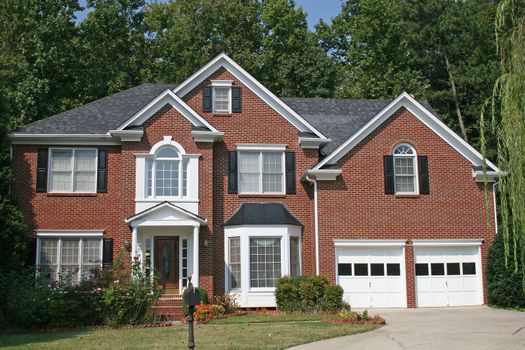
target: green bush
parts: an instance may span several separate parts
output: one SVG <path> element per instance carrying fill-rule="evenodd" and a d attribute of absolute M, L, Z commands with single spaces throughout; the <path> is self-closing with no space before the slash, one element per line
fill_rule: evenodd
<path fill-rule="evenodd" d="M 285 311 L 306 311 L 310 312 L 325 311 L 333 311 L 341 308 L 343 304 L 342 299 L 342 289 L 337 286 L 330 286 L 327 276 L 300 276 L 296 277 L 284 277 L 279 279 L 275 293 L 277 306 L 278 310 Z"/>
<path fill-rule="evenodd" d="M 337 311 L 343 309 L 343 303 L 342 299 L 343 295 L 343 288 L 338 285 L 326 285 L 324 289 L 324 295 L 322 301 L 322 309 L 326 311 Z"/>
<path fill-rule="evenodd" d="M 517 308 L 525 308 L 525 295 L 524 291 L 522 265 L 525 262 L 518 258 L 518 268 L 516 272 L 512 254 L 509 260 L 507 266 L 505 266 L 504 253 L 504 244 L 502 234 L 497 234 L 489 252 L 487 260 L 488 300 L 489 304 L 502 307 Z M 509 242 L 511 254 L 514 248 L 513 242 Z M 521 253 L 518 246 L 518 257 L 522 257 Z"/>

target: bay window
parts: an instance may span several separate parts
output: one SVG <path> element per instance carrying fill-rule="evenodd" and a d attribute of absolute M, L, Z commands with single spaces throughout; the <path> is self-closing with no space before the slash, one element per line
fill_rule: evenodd
<path fill-rule="evenodd" d="M 97 150 L 93 149 L 51 149 L 50 152 L 49 188 L 50 192 L 74 192 L 87 193 L 96 192 L 97 156 Z"/>

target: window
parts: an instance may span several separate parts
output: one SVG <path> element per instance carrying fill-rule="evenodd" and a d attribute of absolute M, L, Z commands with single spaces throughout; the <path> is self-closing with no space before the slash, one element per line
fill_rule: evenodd
<path fill-rule="evenodd" d="M 186 288 L 188 280 L 187 281 L 188 275 L 188 239 L 182 239 L 182 268 L 182 284 L 183 288 Z"/>
<path fill-rule="evenodd" d="M 183 158 L 177 149 L 172 146 L 162 146 L 156 153 L 153 159 L 146 159 L 146 193 L 147 197 L 183 197 L 187 196 L 187 190 L 188 182 L 187 180 L 189 159 Z"/>
<path fill-rule="evenodd" d="M 442 263 L 431 263 L 431 275 L 434 276 L 441 276 L 445 275 L 444 266 L 444 264 Z"/>
<path fill-rule="evenodd" d="M 357 263 L 355 264 L 354 265 L 354 272 L 355 276 L 368 276 L 368 264 L 364 263 Z"/>
<path fill-rule="evenodd" d="M 49 182 L 50 192 L 96 192 L 97 152 L 95 149 L 50 149 L 50 167 Z"/>
<path fill-rule="evenodd" d="M 371 275 L 372 276 L 384 276 L 385 274 L 384 268 L 384 264 L 380 263 L 372 263 L 371 265 L 370 263 Z"/>
<path fill-rule="evenodd" d="M 234 238 L 229 238 L 229 259 L 230 281 L 230 289 L 241 288 L 241 265 L 240 244 L 240 240 L 239 236 Z"/>
<path fill-rule="evenodd" d="M 414 194 L 418 192 L 417 189 L 416 165 L 416 153 L 413 147 L 407 144 L 401 144 L 395 148 L 393 157 L 394 159 L 394 178 L 395 194 Z"/>
<path fill-rule="evenodd" d="M 352 276 L 352 264 L 350 263 L 338 263 L 338 276 Z"/>
<path fill-rule="evenodd" d="M 415 270 L 416 276 L 428 276 L 429 274 L 429 268 L 427 263 L 417 263 L 415 266 Z"/>
<path fill-rule="evenodd" d="M 464 275 L 475 275 L 476 273 L 476 264 L 473 262 L 464 262 L 463 264 L 462 262 L 463 274 Z"/>
<path fill-rule="evenodd" d="M 290 240 L 290 276 L 299 276 L 300 274 L 300 253 L 299 238 L 297 237 L 291 237 Z"/>
<path fill-rule="evenodd" d="M 275 287 L 277 279 L 281 276 L 281 238 L 266 237 L 262 238 L 258 237 L 250 237 L 250 286 L 253 288 Z"/>
<path fill-rule="evenodd" d="M 92 278 L 101 266 L 102 259 L 101 252 L 101 246 L 102 240 L 99 238 L 91 238 L 48 237 L 39 239 L 39 244 L 38 261 L 40 275 L 45 279 L 48 284 L 62 278 L 76 282 L 87 279 Z"/>
<path fill-rule="evenodd" d="M 231 87 L 220 86 L 216 87 L 213 87 L 213 113 L 231 113 Z"/>
<path fill-rule="evenodd" d="M 447 275 L 460 275 L 460 264 L 458 263 L 447 263 Z"/>
<path fill-rule="evenodd" d="M 284 193 L 284 152 L 268 152 L 243 151 L 239 153 L 239 187 L 240 193 Z"/>

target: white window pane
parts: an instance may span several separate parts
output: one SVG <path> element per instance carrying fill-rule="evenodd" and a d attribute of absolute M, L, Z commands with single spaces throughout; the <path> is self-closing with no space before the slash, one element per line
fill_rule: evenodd
<path fill-rule="evenodd" d="M 250 286 L 255 288 L 262 287 L 275 287 L 277 279 L 281 276 L 281 255 L 280 238 L 250 238 Z"/>
<path fill-rule="evenodd" d="M 264 174 L 263 177 L 263 192 L 267 193 L 270 192 L 270 193 L 277 192 L 281 192 L 283 191 L 282 184 L 283 175 L 282 174 L 276 175 L 272 175 Z"/>
<path fill-rule="evenodd" d="M 152 173 L 153 165 L 153 161 L 151 160 L 146 160 L 146 169 L 147 175 L 146 173 L 147 182 L 146 189 L 147 195 L 148 197 L 152 196 L 152 178 L 153 174 Z"/>
<path fill-rule="evenodd" d="M 255 193 L 260 192 L 260 183 L 259 185 L 260 179 L 259 181 L 260 175 L 258 174 L 242 174 L 241 172 L 239 180 L 240 193 L 244 192 Z"/>
<path fill-rule="evenodd" d="M 63 172 L 53 171 L 49 174 L 51 175 L 50 183 L 51 187 L 51 191 L 71 191 L 71 181 L 72 173 L 70 172 Z"/>
<path fill-rule="evenodd" d="M 184 159 L 182 165 L 183 171 L 182 182 L 182 194 L 183 196 L 187 196 L 187 192 L 188 182 L 187 177 L 188 179 L 188 173 L 189 159 Z"/>
<path fill-rule="evenodd" d="M 73 154 L 72 150 L 52 150 L 51 159 L 51 171 L 71 171 L 72 159 L 72 154 Z"/>
<path fill-rule="evenodd" d="M 179 156 L 179 152 L 173 147 L 170 146 L 166 147 L 162 147 L 159 151 L 158 150 L 157 157 L 172 158 L 178 158 Z"/>
<path fill-rule="evenodd" d="M 155 174 L 156 178 L 155 182 L 156 182 L 155 186 L 156 196 L 178 196 L 179 188 L 179 161 L 156 161 L 156 170 Z"/>
<path fill-rule="evenodd" d="M 77 172 L 75 173 L 74 184 L 74 191 L 77 192 L 95 192 L 96 188 L 96 173 L 94 172 Z"/>
<path fill-rule="evenodd" d="M 96 150 L 75 150 L 75 171 L 90 171 L 95 172 L 96 168 Z"/>
<path fill-rule="evenodd" d="M 239 155 L 239 163 L 240 173 L 259 173 L 259 166 L 260 154 L 257 152 L 241 152 Z"/>
<path fill-rule="evenodd" d="M 414 154 L 414 152 L 412 148 L 407 145 L 401 145 L 395 148 L 394 154 Z"/>
<path fill-rule="evenodd" d="M 414 158 L 410 157 L 405 157 L 401 158 L 397 157 L 395 159 L 395 174 L 398 175 L 414 175 Z"/>
<path fill-rule="evenodd" d="M 300 274 L 300 264 L 299 243 L 299 238 L 297 237 L 291 237 L 290 240 L 290 276 L 299 276 Z"/>
<path fill-rule="evenodd" d="M 283 170 L 282 165 L 282 157 L 283 159 L 282 153 L 263 153 L 263 172 L 265 173 L 282 174 Z"/>
<path fill-rule="evenodd" d="M 82 270 L 82 279 L 86 280 L 94 277 L 100 268 L 101 260 L 101 239 L 83 239 Z"/>
<path fill-rule="evenodd" d="M 230 280 L 230 288 L 241 288 L 241 274 L 240 251 L 240 238 L 236 238 L 229 238 L 229 245 L 230 248 L 229 253 L 229 258 Z"/>
<path fill-rule="evenodd" d="M 79 263 L 79 255 L 78 257 L 79 249 L 79 240 L 64 239 L 62 240 L 61 263 L 61 269 L 60 273 L 62 278 L 71 278 L 72 281 L 78 281 Z"/>
<path fill-rule="evenodd" d="M 48 283 L 54 282 L 57 278 L 57 269 L 58 255 L 57 251 L 58 247 L 58 239 L 40 239 L 40 251 L 39 272 L 41 277 L 44 278 L 45 282 Z"/>
<path fill-rule="evenodd" d="M 229 94 L 230 88 L 226 87 L 218 87 L 214 88 L 214 111 L 219 112 L 229 112 L 230 103 L 230 99 Z"/>
<path fill-rule="evenodd" d="M 413 176 L 396 176 L 395 179 L 395 184 L 396 192 L 403 192 L 412 193 L 416 192 L 415 189 L 415 177 Z"/>

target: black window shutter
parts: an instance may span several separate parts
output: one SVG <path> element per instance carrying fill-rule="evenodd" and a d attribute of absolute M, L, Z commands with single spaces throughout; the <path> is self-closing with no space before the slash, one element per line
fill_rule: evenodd
<path fill-rule="evenodd" d="M 212 112 L 212 88 L 210 87 L 204 87 L 203 90 L 203 112 Z"/>
<path fill-rule="evenodd" d="M 47 192 L 47 184 L 48 162 L 48 157 L 49 151 L 46 147 L 45 149 L 38 149 L 37 162 L 37 171 L 36 188 L 36 192 Z"/>
<path fill-rule="evenodd" d="M 229 153 L 228 170 L 228 193 L 233 194 L 237 194 L 238 192 L 237 170 L 237 152 L 235 151 L 230 151 Z"/>
<path fill-rule="evenodd" d="M 428 159 L 428 157 L 426 156 L 418 156 L 418 160 L 419 180 L 419 193 L 422 194 L 430 194 L 429 183 Z"/>
<path fill-rule="evenodd" d="M 394 184 L 394 165 L 393 156 L 388 155 L 390 156 L 384 156 L 384 180 L 385 194 L 393 194 L 395 193 Z"/>
<path fill-rule="evenodd" d="M 111 238 L 106 238 L 104 239 L 103 240 L 103 266 L 104 268 L 111 267 L 111 266 L 113 262 L 113 239 Z"/>
<path fill-rule="evenodd" d="M 295 172 L 296 168 L 295 163 L 295 152 L 287 152 L 285 153 L 286 161 L 286 194 L 295 194 L 296 192 L 296 177 Z"/>
<path fill-rule="evenodd" d="M 232 90 L 232 112 L 236 113 L 240 113 L 242 110 L 242 95 L 241 88 L 239 87 L 233 87 Z"/>
<path fill-rule="evenodd" d="M 98 149 L 98 162 L 97 185 L 97 193 L 107 193 L 108 167 L 108 151 L 105 149 Z"/>

